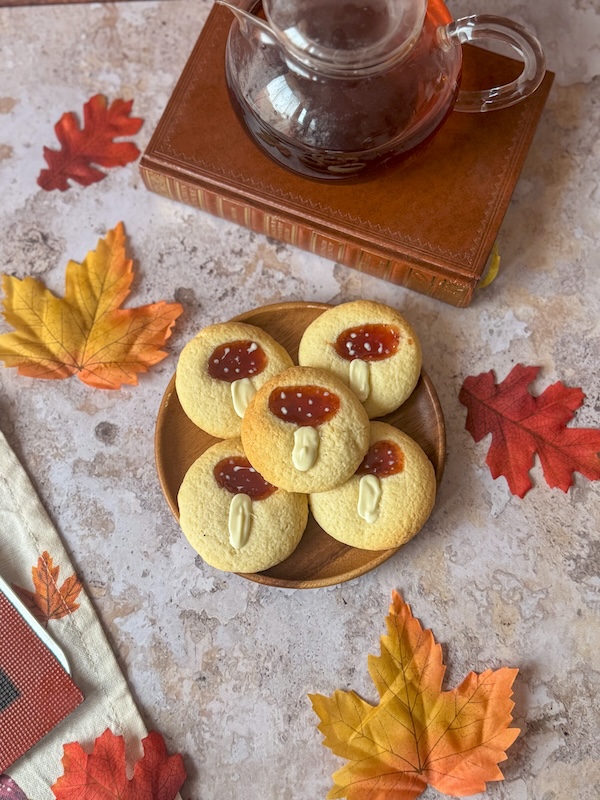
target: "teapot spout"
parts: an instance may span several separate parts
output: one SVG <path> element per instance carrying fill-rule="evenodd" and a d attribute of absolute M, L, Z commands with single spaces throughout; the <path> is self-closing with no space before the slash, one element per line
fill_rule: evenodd
<path fill-rule="evenodd" d="M 277 40 L 271 29 L 266 22 L 249 12 L 244 6 L 253 5 L 243 0 L 216 0 L 216 3 L 227 8 L 233 13 L 237 20 L 242 34 L 245 38 L 250 39 L 257 36 L 261 42 L 268 44 L 276 44 Z"/>

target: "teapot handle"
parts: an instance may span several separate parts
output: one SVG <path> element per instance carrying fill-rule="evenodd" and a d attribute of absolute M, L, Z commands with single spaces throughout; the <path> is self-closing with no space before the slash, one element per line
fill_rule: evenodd
<path fill-rule="evenodd" d="M 473 15 L 457 19 L 439 30 L 440 43 L 445 50 L 457 45 L 482 39 L 493 39 L 509 45 L 518 52 L 524 63 L 522 73 L 512 82 L 481 91 L 460 90 L 454 108 L 459 111 L 475 112 L 499 109 L 513 105 L 533 93 L 542 82 L 545 72 L 545 58 L 541 45 L 535 36 L 522 26 L 517 23 L 502 17 L 491 15 Z"/>

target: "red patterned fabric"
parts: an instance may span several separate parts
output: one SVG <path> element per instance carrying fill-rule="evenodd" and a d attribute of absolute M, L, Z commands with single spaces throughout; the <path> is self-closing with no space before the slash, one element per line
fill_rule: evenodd
<path fill-rule="evenodd" d="M 0 591 L 0 773 L 10 765 L 62 720 L 84 700 L 82 694 L 54 656 L 31 629 L 4 595 Z"/>

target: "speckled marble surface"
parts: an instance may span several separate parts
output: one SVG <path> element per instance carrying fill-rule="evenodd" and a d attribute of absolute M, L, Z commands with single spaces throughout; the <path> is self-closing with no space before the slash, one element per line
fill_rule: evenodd
<path fill-rule="evenodd" d="M 488 441 L 476 445 L 464 428 L 465 410 L 457 399 L 464 377 L 493 368 L 502 379 L 516 363 L 541 365 L 536 391 L 559 379 L 588 395 L 575 424 L 600 426 L 600 138 L 600 11 L 596 0 L 547 0 L 543 3 L 476 0 L 451 3 L 454 13 L 501 12 L 531 26 L 540 36 L 557 79 L 500 234 L 502 273 L 468 310 L 458 310 L 283 245 L 146 192 L 135 165 L 114 171 L 98 185 L 47 194 L 36 187 L 44 146 L 54 143 L 52 127 L 64 109 L 77 111 L 92 93 L 135 99 L 134 112 L 146 120 L 136 142 L 145 147 L 210 8 L 204 0 L 160 0 L 150 2 L 0 9 L 0 271 L 20 276 L 34 275 L 62 295 L 66 261 L 81 259 L 107 229 L 124 220 L 137 271 L 131 305 L 176 298 L 186 309 L 168 346 L 171 355 L 134 387 L 113 393 L 93 390 L 74 380 L 40 383 L 0 368 L 0 426 L 33 479 L 86 584 L 148 726 L 162 730 L 171 749 L 183 752 L 190 775 L 182 796 L 196 800 L 314 800 L 324 798 L 340 761 L 323 748 L 306 693 L 351 688 L 373 701 L 365 656 L 376 651 L 392 588 L 400 590 L 443 645 L 449 686 L 471 669 L 518 666 L 515 718 L 523 731 L 504 766 L 506 782 L 490 785 L 487 796 L 501 800 L 596 800 L 600 795 L 600 577 L 600 485 L 578 476 L 569 494 L 547 488 L 537 463 L 532 472 L 536 486 L 523 501 L 510 495 L 503 479 L 493 481 L 484 463 Z M 422 338 L 425 365 L 439 392 L 449 432 L 447 468 L 433 515 L 422 533 L 379 569 L 352 582 L 323 590 L 295 591 L 268 588 L 207 568 L 186 544 L 161 494 L 153 461 L 153 429 L 158 406 L 183 344 L 199 327 L 264 303 L 294 299 L 340 302 L 360 297 L 382 300 L 404 310 Z"/>

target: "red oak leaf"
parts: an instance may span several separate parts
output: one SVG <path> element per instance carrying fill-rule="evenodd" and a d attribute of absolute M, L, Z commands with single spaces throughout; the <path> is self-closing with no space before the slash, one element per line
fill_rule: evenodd
<path fill-rule="evenodd" d="M 93 752 L 86 754 L 79 743 L 64 744 L 63 766 L 64 773 L 51 788 L 57 800 L 173 800 L 185 780 L 186 774 L 181 755 L 168 755 L 162 736 L 155 730 L 142 740 L 144 755 L 135 765 L 132 778 L 128 780 L 126 769 L 125 744 L 122 736 L 117 736 L 108 729 L 95 741 Z"/>
<path fill-rule="evenodd" d="M 134 101 L 114 100 L 108 108 L 106 97 L 97 93 L 84 106 L 84 124 L 81 130 L 73 112 L 64 113 L 55 126 L 55 132 L 62 146 L 61 150 L 53 150 L 44 146 L 44 156 L 49 168 L 41 171 L 37 181 L 39 186 L 48 191 L 56 189 L 63 191 L 69 188 L 68 178 L 84 186 L 100 181 L 106 177 L 105 173 L 93 166 L 95 164 L 104 167 L 122 166 L 138 158 L 140 152 L 133 142 L 113 142 L 116 137 L 130 136 L 138 132 L 143 123 L 142 119 L 129 116 Z"/>
<path fill-rule="evenodd" d="M 517 364 L 503 382 L 496 384 L 493 371 L 466 378 L 458 398 L 468 409 L 466 427 L 477 443 L 491 432 L 492 438 L 486 461 L 494 478 L 502 475 L 506 478 L 511 492 L 523 498 L 532 486 L 529 471 L 533 465 L 534 454 L 538 454 L 546 483 L 553 488 L 557 487 L 566 492 L 573 483 L 572 472 L 579 472 L 590 480 L 600 480 L 600 429 L 566 428 L 585 398 L 585 394 L 578 388 L 570 388 L 559 382 L 550 386 L 539 396 L 532 396 L 527 388 L 536 378 L 540 367 L 527 367 Z"/>

